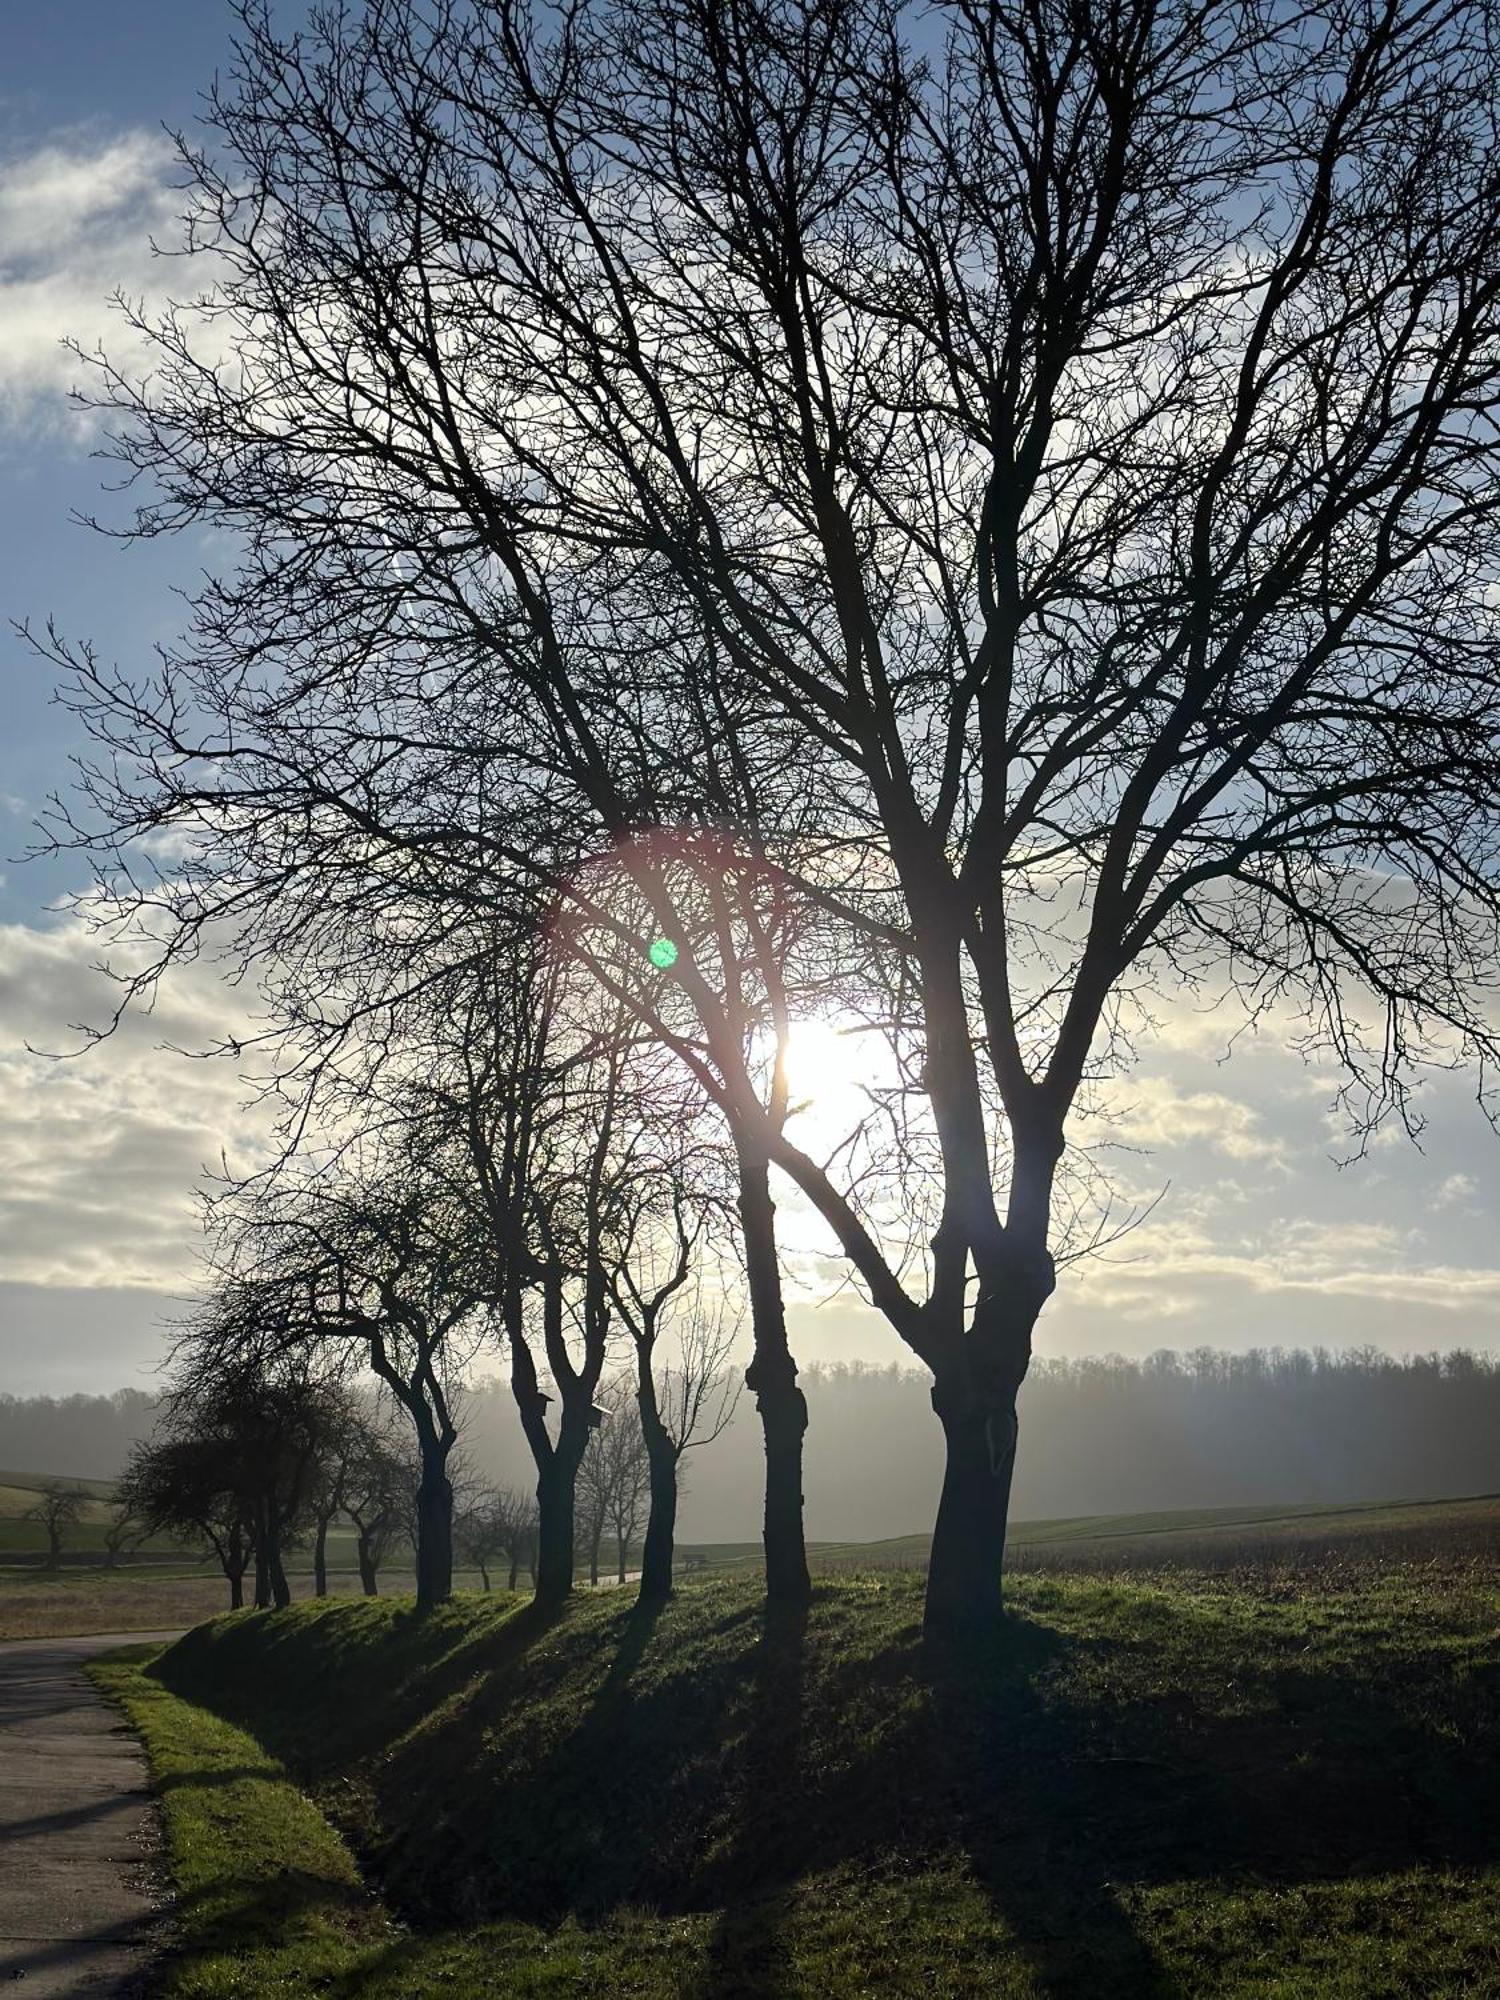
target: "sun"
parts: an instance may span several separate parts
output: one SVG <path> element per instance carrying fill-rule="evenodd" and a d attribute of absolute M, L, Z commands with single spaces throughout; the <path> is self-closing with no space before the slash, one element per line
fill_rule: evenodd
<path fill-rule="evenodd" d="M 811 1017 L 795 1022 L 788 1033 L 785 1062 L 792 1122 L 801 1137 L 832 1143 L 854 1128 L 869 1109 L 868 1087 L 874 1080 L 872 1037 L 860 1033 L 855 1022 L 843 1023 L 824 1017 Z"/>

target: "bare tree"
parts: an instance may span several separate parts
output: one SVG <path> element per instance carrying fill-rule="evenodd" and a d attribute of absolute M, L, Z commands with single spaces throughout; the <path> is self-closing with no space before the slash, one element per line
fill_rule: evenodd
<path fill-rule="evenodd" d="M 109 1569 L 117 1568 L 121 1554 L 145 1538 L 146 1529 L 127 1498 L 117 1495 L 111 1504 L 110 1515 L 103 1528 L 101 1539 L 104 1552 L 104 1566 Z"/>
<path fill-rule="evenodd" d="M 490 1294 L 489 1263 L 441 1178 L 419 1159 L 416 1137 L 407 1133 L 387 1159 L 376 1144 L 368 1161 L 349 1154 L 332 1168 L 293 1169 L 224 1198 L 218 1217 L 222 1258 L 245 1274 L 241 1282 L 274 1305 L 274 1351 L 311 1358 L 324 1370 L 366 1366 L 412 1424 L 420 1469 L 416 1492 L 417 1600 L 423 1608 L 442 1602 L 452 1591 L 452 1489 L 447 1462 L 459 1436 L 452 1395 L 463 1368 L 487 1330 L 484 1312 Z M 242 1325 L 232 1324 L 221 1330 L 211 1357 L 219 1365 L 248 1338 Z"/>
<path fill-rule="evenodd" d="M 454 1521 L 454 1549 L 463 1564 L 479 1569 L 483 1591 L 491 1591 L 491 1572 L 500 1558 L 508 1554 L 510 1539 L 499 1492 L 491 1486 L 465 1482 L 456 1501 Z"/>
<path fill-rule="evenodd" d="M 580 996 L 577 970 L 533 927 L 512 926 L 490 961 L 438 983 L 438 1025 L 427 1084 L 405 1101 L 428 1140 L 430 1156 L 452 1175 L 451 1191 L 483 1239 L 497 1314 L 508 1351 L 512 1392 L 537 1471 L 539 1598 L 556 1602 L 573 1587 L 580 1475 L 589 1507 L 583 1525 L 592 1581 L 597 1581 L 598 1548 L 607 1512 L 596 1436 L 602 1415 L 597 1399 L 611 1339 L 613 1304 L 609 1283 L 620 1221 L 637 1176 L 642 1113 L 628 1016 L 590 987 Z"/>
<path fill-rule="evenodd" d="M 276 1324 L 258 1319 L 267 1299 L 257 1288 L 233 1285 L 215 1292 L 175 1351 L 178 1373 L 171 1399 L 176 1434 L 213 1440 L 225 1455 L 226 1477 L 234 1479 L 247 1524 L 254 1567 L 254 1597 L 257 1608 L 288 1606 L 292 1598 L 285 1558 L 312 1525 L 314 1499 L 328 1434 L 329 1399 L 326 1385 L 276 1351 Z"/>
<path fill-rule="evenodd" d="M 656 1601 L 671 1595 L 677 1507 L 682 1483 L 681 1464 L 687 1450 L 716 1440 L 732 1417 L 738 1394 L 727 1366 L 740 1323 L 728 1307 L 721 1272 L 704 1281 L 699 1234 L 714 1207 L 703 1202 L 700 1185 L 696 1210 L 688 1206 L 689 1174 L 681 1161 L 654 1191 L 668 1191 L 670 1218 L 638 1208 L 631 1216 L 626 1249 L 611 1275 L 616 1307 L 635 1347 L 636 1402 L 649 1508 L 642 1558 L 640 1595 Z M 678 1360 L 657 1374 L 661 1336 L 670 1323 L 677 1342 Z"/>
<path fill-rule="evenodd" d="M 1344 1069 L 1355 1132 L 1411 1108 L 1420 1067 L 1500 1054 L 1488 1000 L 1500 955 L 1494 576 L 1500 557 L 1500 93 L 1487 6 L 1313 6 L 1288 19 L 1228 0 L 906 8 L 889 0 L 611 0 L 539 13 L 382 3 L 285 45 L 253 10 L 235 79 L 211 101 L 220 151 L 185 150 L 222 366 L 182 311 L 149 328 L 157 363 L 144 382 L 104 365 L 97 399 L 117 415 L 123 465 L 157 483 L 136 533 L 207 521 L 243 532 L 243 563 L 200 593 L 192 645 L 151 684 L 65 646 L 74 703 L 102 745 L 75 838 L 99 851 L 126 921 L 148 908 L 164 943 L 135 990 L 222 922 L 315 1041 L 329 990 L 370 1011 L 471 914 L 530 880 L 572 900 L 621 1005 L 641 988 L 610 973 L 601 937 L 658 968 L 649 1016 L 734 1134 L 767 1460 L 767 1588 L 805 1593 L 797 1477 L 805 1417 L 779 1313 L 770 1171 L 789 1178 L 825 1219 L 863 1290 L 929 1370 L 948 1457 L 929 1575 L 928 1628 L 953 1635 L 997 1618 L 1019 1389 L 1057 1268 L 1054 1210 L 1067 1139 L 1157 995 L 1221 986 L 1244 1014 L 1279 1005 Z M 916 1208 L 799 1137 L 754 1027 L 803 1004 L 783 954 L 702 949 L 680 912 L 695 898 L 753 932 L 767 913 L 818 916 L 855 1011 L 881 1027 Z M 140 835 L 191 826 L 192 859 L 145 887 L 129 871 Z M 622 914 L 597 862 L 649 921 Z"/>
<path fill-rule="evenodd" d="M 597 1587 L 600 1580 L 600 1560 L 609 1502 L 609 1469 L 597 1427 L 591 1433 L 578 1467 L 575 1483 L 575 1517 L 578 1540 L 586 1562 L 590 1587 Z"/>
<path fill-rule="evenodd" d="M 169 1411 L 165 1428 L 133 1448 L 117 1492 L 148 1531 L 208 1542 L 229 1584 L 231 1610 L 243 1607 L 245 1573 L 252 1556 L 252 1510 L 247 1481 L 228 1450 L 225 1435 L 185 1431 Z"/>
<path fill-rule="evenodd" d="M 612 1533 L 617 1553 L 617 1581 L 624 1582 L 628 1552 L 639 1531 L 649 1492 L 649 1466 L 629 1376 L 618 1375 L 602 1383 L 598 1392 L 598 1421 L 578 1471 L 578 1517 L 583 1543 L 589 1554 L 590 1584 L 597 1586 L 600 1580 L 600 1552 L 606 1528 Z"/>
<path fill-rule="evenodd" d="M 362 1432 L 345 1463 L 342 1484 L 342 1506 L 356 1531 L 356 1561 L 363 1593 L 368 1597 L 379 1594 L 378 1573 L 393 1543 L 400 1537 L 413 1512 L 420 1475 L 412 1461 L 409 1440 L 392 1425 L 376 1423 Z"/>
<path fill-rule="evenodd" d="M 21 1519 L 38 1524 L 42 1528 L 47 1544 L 47 1567 L 55 1571 L 61 1567 L 64 1536 L 80 1522 L 90 1497 L 86 1490 L 56 1480 L 43 1483 L 36 1502 L 23 1513 Z"/>
<path fill-rule="evenodd" d="M 526 1568 L 535 1584 L 538 1549 L 538 1528 L 537 1507 L 534 1499 L 511 1488 L 494 1489 L 491 1506 L 501 1548 L 509 1564 L 508 1587 L 513 1593 L 517 1588 L 521 1569 Z"/>
<path fill-rule="evenodd" d="M 606 1415 L 600 1438 L 608 1468 L 606 1513 L 616 1550 L 616 1582 L 625 1583 L 630 1553 L 643 1527 L 650 1497 L 650 1466 L 637 1406 L 629 1376 L 620 1376 L 606 1386 L 602 1401 Z"/>

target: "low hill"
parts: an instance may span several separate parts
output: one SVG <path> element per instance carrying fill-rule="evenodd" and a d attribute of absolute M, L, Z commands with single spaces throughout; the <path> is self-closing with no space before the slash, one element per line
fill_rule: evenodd
<path fill-rule="evenodd" d="M 103 1518 L 114 1489 L 114 1481 L 80 1478 L 64 1474 L 45 1475 L 0 1469 L 0 1520 L 17 1517 L 33 1506 L 44 1490 L 56 1484 L 89 1496 L 84 1519 Z"/>

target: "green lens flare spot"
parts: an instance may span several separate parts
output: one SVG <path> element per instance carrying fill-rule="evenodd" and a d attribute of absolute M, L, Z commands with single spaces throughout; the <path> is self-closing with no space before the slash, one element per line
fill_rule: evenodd
<path fill-rule="evenodd" d="M 651 962 L 656 968 L 664 970 L 671 968 L 677 961 L 679 954 L 677 945 L 670 938 L 658 937 L 650 945 L 648 955 Z"/>

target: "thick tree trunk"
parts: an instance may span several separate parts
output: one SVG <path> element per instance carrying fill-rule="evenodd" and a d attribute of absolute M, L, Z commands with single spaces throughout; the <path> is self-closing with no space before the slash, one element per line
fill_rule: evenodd
<path fill-rule="evenodd" d="M 316 1527 L 313 1551 L 313 1566 L 314 1570 L 313 1595 L 319 1599 L 328 1595 L 327 1566 L 327 1535 L 329 1523 L 327 1517 L 320 1517 Z"/>
<path fill-rule="evenodd" d="M 536 1568 L 536 1597 L 547 1603 L 558 1603 L 572 1591 L 575 1571 L 575 1505 L 576 1461 L 564 1452 L 561 1441 L 539 1474 L 537 1493 L 539 1517 Z"/>
<path fill-rule="evenodd" d="M 271 1587 L 267 1540 L 263 1532 L 257 1535 L 254 1553 L 254 1602 L 257 1609 L 269 1608 L 271 1603 Z"/>
<path fill-rule="evenodd" d="M 764 1433 L 766 1472 L 763 1537 L 768 1601 L 803 1604 L 811 1593 L 803 1526 L 802 1456 L 807 1420 L 806 1400 L 797 1385 L 797 1367 L 788 1347 L 767 1165 L 741 1157 L 739 1164 L 739 1198 L 755 1353 L 745 1381 L 755 1395 Z"/>
<path fill-rule="evenodd" d="M 637 1401 L 648 1466 L 648 1515 L 643 1548 L 639 1595 L 644 1599 L 661 1602 L 672 1594 L 680 1450 L 661 1417 L 652 1365 L 655 1332 L 649 1342 L 637 1346 L 638 1376 Z"/>
<path fill-rule="evenodd" d="M 244 1607 L 243 1568 L 237 1570 L 231 1569 L 226 1572 L 230 1593 L 230 1609 L 235 1611 Z"/>
<path fill-rule="evenodd" d="M 517 1591 L 520 1563 L 518 1552 L 512 1552 L 509 1565 L 509 1574 L 508 1587 L 511 1592 Z"/>
<path fill-rule="evenodd" d="M 673 1568 L 676 1514 L 678 1501 L 677 1454 L 665 1432 L 655 1439 L 648 1428 L 646 1435 L 650 1478 L 648 1519 L 643 1550 L 639 1596 L 660 1601 L 670 1596 L 673 1588 Z"/>
<path fill-rule="evenodd" d="M 424 1464 L 417 1496 L 416 1592 L 418 1609 L 430 1608 L 447 1601 L 452 1593 L 452 1524 L 453 1490 L 441 1459 L 429 1456 Z"/>
<path fill-rule="evenodd" d="M 981 1636 L 998 1628 L 1002 1614 L 1002 1573 L 1017 1433 L 1014 1393 L 986 1402 L 969 1385 L 940 1382 L 933 1389 L 933 1403 L 945 1430 L 946 1452 L 944 1481 L 931 1547 L 924 1611 L 924 1632 L 930 1637 L 954 1642 Z"/>
<path fill-rule="evenodd" d="M 480 1560 L 477 1564 L 482 1581 L 482 1586 L 484 1593 L 488 1594 L 491 1590 L 490 1572 L 484 1563 Z"/>
<path fill-rule="evenodd" d="M 363 1594 L 370 1598 L 378 1595 L 378 1566 L 373 1557 L 367 1535 L 362 1530 L 357 1537 L 357 1561 Z"/>
<path fill-rule="evenodd" d="M 618 1539 L 617 1583 L 622 1585 L 626 1580 L 627 1539 L 621 1534 Z"/>
<path fill-rule="evenodd" d="M 599 1558 L 603 1535 L 602 1524 L 591 1529 L 589 1548 L 589 1578 L 591 1586 L 597 1588 L 599 1581 Z"/>

